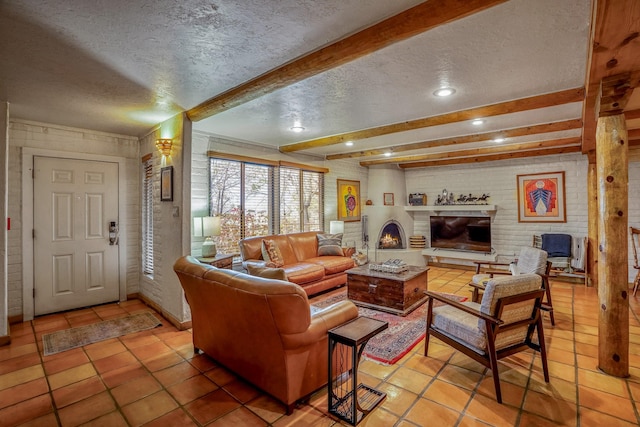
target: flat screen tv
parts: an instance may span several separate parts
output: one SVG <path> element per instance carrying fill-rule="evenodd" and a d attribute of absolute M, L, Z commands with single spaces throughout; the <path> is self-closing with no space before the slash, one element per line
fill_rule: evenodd
<path fill-rule="evenodd" d="M 431 248 L 437 248 L 468 251 L 473 251 L 487 253 L 491 253 L 491 217 L 453 216 L 430 216 L 431 244 Z"/>

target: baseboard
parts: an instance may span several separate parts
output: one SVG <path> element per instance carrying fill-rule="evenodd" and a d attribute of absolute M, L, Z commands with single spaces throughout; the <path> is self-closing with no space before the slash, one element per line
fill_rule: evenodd
<path fill-rule="evenodd" d="M 143 295 L 136 293 L 134 294 L 128 295 L 128 299 L 138 299 L 159 313 L 175 327 L 180 330 L 186 330 L 192 327 L 192 321 L 181 322 L 169 313 L 164 310 L 156 303 L 152 301 Z"/>
<path fill-rule="evenodd" d="M 11 341 L 10 336 L 0 336 L 0 347 L 10 344 Z"/>
<path fill-rule="evenodd" d="M 23 323 L 24 321 L 23 315 L 21 314 L 17 315 L 11 316 L 8 317 L 8 322 L 11 326 L 11 324 Z"/>

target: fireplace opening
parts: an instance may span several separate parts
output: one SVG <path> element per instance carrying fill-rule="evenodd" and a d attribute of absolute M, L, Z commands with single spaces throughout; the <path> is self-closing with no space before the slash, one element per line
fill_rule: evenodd
<path fill-rule="evenodd" d="M 388 221 L 382 228 L 379 236 L 378 243 L 378 249 L 405 249 L 404 238 L 404 233 L 401 226 L 398 222 L 394 221 Z"/>

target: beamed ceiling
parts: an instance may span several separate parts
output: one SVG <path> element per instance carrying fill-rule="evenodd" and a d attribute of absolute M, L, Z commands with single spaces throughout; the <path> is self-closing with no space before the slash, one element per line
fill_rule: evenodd
<path fill-rule="evenodd" d="M 625 112 L 631 145 L 640 145 L 640 94 L 634 90 L 640 79 L 640 3 L 636 0 L 428 0 L 367 1 L 363 0 L 221 0 L 63 1 L 24 0 L 19 2 L 0 2 L 0 100 L 9 101 L 11 117 L 140 137 L 165 119 L 184 111 L 194 122 L 194 130 L 253 146 L 270 146 L 284 153 L 312 155 L 328 159 L 356 159 L 364 166 L 390 163 L 409 168 L 578 152 L 594 151 L 596 115 L 603 112 Z M 455 94 L 440 98 L 432 93 L 442 87 L 453 87 Z M 483 119 L 482 125 L 472 125 L 473 119 Z M 293 133 L 294 125 L 305 129 Z"/>

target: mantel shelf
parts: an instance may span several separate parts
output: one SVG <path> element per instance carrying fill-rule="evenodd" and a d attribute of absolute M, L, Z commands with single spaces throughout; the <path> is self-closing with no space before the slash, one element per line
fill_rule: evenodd
<path fill-rule="evenodd" d="M 445 249 L 430 248 L 426 248 L 422 250 L 422 255 L 437 258 L 447 258 L 469 260 L 474 261 L 495 262 L 497 259 L 497 253 L 480 253 L 464 251 L 449 250 Z"/>
<path fill-rule="evenodd" d="M 453 211 L 460 212 L 480 212 L 487 213 L 494 212 L 498 209 L 496 205 L 430 205 L 426 206 L 404 206 L 405 211 L 420 211 L 433 212 L 437 214 L 440 212 L 449 212 Z"/>

